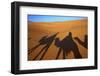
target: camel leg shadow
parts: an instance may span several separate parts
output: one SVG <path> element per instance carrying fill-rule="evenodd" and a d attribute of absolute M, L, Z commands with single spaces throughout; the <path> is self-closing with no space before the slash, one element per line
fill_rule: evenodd
<path fill-rule="evenodd" d="M 37 45 L 31 49 L 29 50 L 27 51 L 29 51 L 28 54 L 33 53 L 31 52 L 35 52 L 33 51 L 41 45 L 42 44 L 39 44 Z"/>
<path fill-rule="evenodd" d="M 60 54 L 62 49 L 60 48 L 57 55 L 56 59 L 58 59 L 58 58 Z"/>
<path fill-rule="evenodd" d="M 63 59 L 66 59 L 66 54 L 64 50 L 63 53 Z"/>
<path fill-rule="evenodd" d="M 40 59 L 41 60 L 42 60 L 49 48 L 48 46 L 45 50 L 45 51 L 42 55 Z"/>
<path fill-rule="evenodd" d="M 81 54 L 80 53 L 78 48 L 74 48 L 73 51 L 75 58 L 82 58 Z"/>
<path fill-rule="evenodd" d="M 46 46 L 41 49 L 41 50 L 33 60 L 35 60 L 43 51 L 46 47 Z"/>

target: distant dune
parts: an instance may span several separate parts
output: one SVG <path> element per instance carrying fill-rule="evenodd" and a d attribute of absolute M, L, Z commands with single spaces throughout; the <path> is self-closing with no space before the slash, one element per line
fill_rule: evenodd
<path fill-rule="evenodd" d="M 30 49 L 38 44 L 38 42 L 41 38 L 42 37 L 47 35 L 50 36 L 58 32 L 60 33 L 55 37 L 59 37 L 60 39 L 61 40 L 68 35 L 69 32 L 72 32 L 73 39 L 75 37 L 81 38 L 79 39 L 84 40 L 84 36 L 88 34 L 88 29 L 87 31 L 88 27 L 88 21 L 87 19 L 83 19 L 81 20 L 70 21 L 58 22 L 28 22 L 28 38 L 29 36 L 28 44 L 28 48 Z M 59 48 L 57 48 L 54 44 L 54 42 L 53 42 L 48 51 L 44 57 L 43 59 L 46 60 L 55 59 L 58 52 Z M 87 57 L 88 53 L 88 50 L 82 46 L 76 41 L 74 40 L 77 44 L 80 52 L 82 56 L 82 58 L 87 58 L 88 56 Z M 37 48 L 34 52 L 28 55 L 28 60 L 31 60 L 39 53 L 40 49 L 44 46 L 40 46 L 42 47 Z M 74 57 L 73 52 L 71 52 L 69 53 L 67 58 L 69 59 L 73 59 Z M 62 59 L 62 53 L 59 58 L 60 59 Z M 41 55 L 36 59 L 37 60 L 39 59 Z"/>

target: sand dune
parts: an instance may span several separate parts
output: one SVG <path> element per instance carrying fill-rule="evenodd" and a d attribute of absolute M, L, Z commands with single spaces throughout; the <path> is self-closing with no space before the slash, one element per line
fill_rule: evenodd
<path fill-rule="evenodd" d="M 55 37 L 59 37 L 60 39 L 61 40 L 68 35 L 69 32 L 72 32 L 73 39 L 75 37 L 81 38 L 79 39 L 84 40 L 84 36 L 87 35 L 88 20 L 87 19 L 83 19 L 81 20 L 72 21 L 56 22 L 28 22 L 28 38 L 29 36 L 30 40 L 28 40 L 28 48 L 30 49 L 38 44 L 39 39 L 42 37 L 47 35 L 50 36 L 58 32 L 60 33 Z M 44 57 L 43 59 L 45 60 L 54 59 L 55 59 L 56 56 L 58 52 L 59 48 L 57 48 L 54 44 L 54 42 L 53 42 L 48 51 Z M 76 41 L 74 40 L 77 44 L 80 52 L 83 58 L 87 58 L 88 50 L 82 46 Z M 32 60 L 39 52 L 40 50 L 43 46 L 40 47 L 35 50 L 37 51 L 35 51 L 28 56 L 28 60 Z M 74 57 L 73 52 L 71 52 L 69 53 L 67 58 L 69 59 L 73 59 Z M 62 59 L 62 53 L 59 58 L 60 59 Z M 36 59 L 37 60 L 39 59 L 41 55 Z"/>

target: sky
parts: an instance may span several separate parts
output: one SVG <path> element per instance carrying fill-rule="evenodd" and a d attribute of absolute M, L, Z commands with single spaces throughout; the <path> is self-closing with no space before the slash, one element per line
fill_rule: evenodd
<path fill-rule="evenodd" d="M 28 15 L 28 21 L 35 22 L 61 22 L 65 21 L 78 20 L 86 18 L 87 17 L 83 17 L 73 16 L 60 16 L 46 15 Z"/>

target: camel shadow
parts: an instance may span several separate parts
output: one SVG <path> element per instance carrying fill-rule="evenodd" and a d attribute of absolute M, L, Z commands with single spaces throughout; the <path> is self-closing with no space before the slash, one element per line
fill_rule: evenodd
<path fill-rule="evenodd" d="M 56 45 L 59 49 L 58 53 L 56 57 L 57 60 L 60 55 L 63 50 L 63 59 L 67 58 L 65 57 L 69 55 L 67 54 L 70 53 L 72 51 L 76 59 L 77 58 L 82 58 L 82 57 L 80 53 L 77 45 L 74 41 L 72 37 L 72 33 L 70 32 L 69 32 L 68 36 L 67 36 L 62 40 L 60 42 L 59 38 L 56 38 L 55 41 L 55 47 Z"/>
<path fill-rule="evenodd" d="M 47 36 L 48 35 L 44 36 L 39 40 L 39 44 L 32 48 L 28 50 L 28 54 L 30 54 L 35 51 L 35 49 L 42 45 L 45 45 L 46 44 L 46 40 Z"/>
<path fill-rule="evenodd" d="M 34 47 L 31 49 L 30 49 L 28 54 L 32 53 L 36 50 L 35 49 L 42 45 L 45 45 L 41 50 L 33 59 L 34 60 L 43 52 L 42 56 L 40 58 L 41 61 L 48 50 L 50 46 L 54 40 L 56 36 L 58 33 L 55 34 L 49 37 L 47 36 L 42 37 L 39 41 L 39 44 Z"/>
<path fill-rule="evenodd" d="M 88 37 L 89 36 L 85 35 L 84 41 L 81 40 L 77 37 L 74 38 L 79 44 L 86 48 L 88 48 Z"/>

